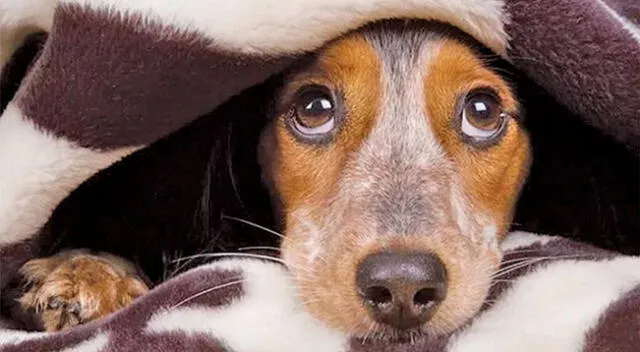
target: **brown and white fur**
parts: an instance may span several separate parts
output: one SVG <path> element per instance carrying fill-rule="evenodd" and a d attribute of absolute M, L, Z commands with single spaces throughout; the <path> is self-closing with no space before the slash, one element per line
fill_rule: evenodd
<path fill-rule="evenodd" d="M 441 333 L 453 330 L 478 311 L 488 292 L 492 272 L 498 267 L 501 256 L 497 245 L 509 228 L 514 205 L 529 166 L 529 145 L 527 136 L 519 123 L 519 105 L 511 87 L 457 31 L 435 24 L 426 26 L 408 22 L 372 26 L 346 36 L 330 44 L 309 63 L 287 77 L 276 107 L 277 116 L 263 133 L 261 145 L 263 172 L 281 208 L 285 236 L 282 246 L 283 258 L 293 274 L 302 300 L 314 315 L 333 326 L 355 334 L 396 331 L 372 319 L 356 284 L 358 265 L 370 255 L 381 252 L 432 253 L 444 263 L 448 277 L 446 298 L 439 304 L 431 319 L 416 330 Z M 322 87 L 333 101 L 334 129 L 318 138 L 305 138 L 291 128 L 300 91 L 310 86 Z M 476 91 L 491 91 L 496 97 L 504 114 L 504 124 L 494 137 L 480 141 L 465 134 L 461 115 L 467 99 Z"/>
<path fill-rule="evenodd" d="M 372 334 L 400 336 L 406 333 L 440 334 L 454 330 L 478 312 L 489 291 L 492 273 L 498 268 L 501 258 L 498 245 L 509 227 L 515 202 L 528 170 L 530 153 L 527 135 L 519 123 L 519 105 L 513 89 L 477 48 L 476 43 L 452 28 L 437 24 L 400 21 L 372 25 L 346 35 L 328 45 L 287 75 L 276 99 L 273 117 L 263 132 L 259 147 L 264 178 L 274 197 L 283 229 L 282 257 L 292 273 L 299 297 L 313 315 L 331 326 L 357 336 Z M 428 255 L 440 261 L 446 274 L 443 293 L 418 324 L 400 328 L 381 321 L 363 295 L 358 279 L 359 268 L 367 258 L 380 253 L 407 255 Z M 474 125 L 462 116 L 469 102 L 476 95 L 494 97 L 500 120 Z M 307 116 L 298 115 L 310 103 L 326 109 Z M 481 130 L 495 127 L 495 134 Z M 480 135 L 468 135 L 469 131 L 479 131 Z"/>
<path fill-rule="evenodd" d="M 31 260 L 21 267 L 20 273 L 26 280 L 26 291 L 18 300 L 19 306 L 25 321 L 30 328 L 38 328 L 45 331 L 61 331 L 100 318 L 125 307 L 148 291 L 148 285 L 135 266 L 124 259 L 107 253 L 91 253 L 85 250 L 69 250 L 50 257 Z"/>

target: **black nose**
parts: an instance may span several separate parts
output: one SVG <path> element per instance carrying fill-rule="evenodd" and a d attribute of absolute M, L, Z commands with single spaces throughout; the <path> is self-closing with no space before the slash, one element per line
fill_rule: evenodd
<path fill-rule="evenodd" d="M 409 329 L 425 323 L 432 315 L 438 303 L 443 300 L 446 294 L 447 278 L 446 270 L 442 261 L 432 254 L 411 252 L 381 252 L 367 257 L 361 262 L 358 268 L 356 279 L 359 292 L 368 308 L 376 321 L 400 329 Z"/>

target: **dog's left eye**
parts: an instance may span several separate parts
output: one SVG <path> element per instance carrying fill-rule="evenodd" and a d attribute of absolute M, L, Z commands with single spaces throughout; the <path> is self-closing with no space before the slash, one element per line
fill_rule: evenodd
<path fill-rule="evenodd" d="M 291 119 L 291 125 L 295 131 L 304 136 L 314 137 L 324 135 L 333 131 L 336 125 L 334 116 L 335 110 L 335 102 L 330 92 L 326 88 L 318 86 L 313 86 L 305 89 L 299 93 L 295 99 Z"/>
<path fill-rule="evenodd" d="M 474 140 L 481 141 L 486 141 L 498 136 L 503 127 L 506 116 L 501 107 L 500 102 L 494 94 L 485 92 L 476 92 L 468 95 L 465 99 L 464 106 L 461 113 L 461 130 L 466 136 L 470 137 Z"/>

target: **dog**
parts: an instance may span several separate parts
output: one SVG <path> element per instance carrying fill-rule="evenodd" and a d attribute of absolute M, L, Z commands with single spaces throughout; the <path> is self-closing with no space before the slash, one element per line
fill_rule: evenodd
<path fill-rule="evenodd" d="M 107 253 L 92 253 L 86 250 L 66 250 L 50 257 L 31 260 L 22 266 L 19 274 L 26 279 L 26 292 L 18 299 L 20 315 L 30 328 L 52 332 L 65 330 L 107 315 L 127 306 L 134 300 L 149 291 L 148 281 L 132 263 L 120 257 Z"/>
<path fill-rule="evenodd" d="M 299 297 L 310 313 L 330 326 L 358 336 L 371 335 L 403 337 L 418 334 L 442 334 L 456 329 L 478 312 L 489 291 L 492 276 L 500 265 L 499 243 L 509 228 L 515 205 L 531 163 L 529 138 L 522 124 L 521 108 L 514 89 L 495 58 L 473 39 L 450 26 L 433 22 L 397 20 L 373 23 L 334 40 L 286 73 L 276 94 L 270 118 L 259 139 L 258 152 L 264 183 L 269 188 L 284 237 L 281 247 L 282 257 L 293 277 Z M 60 306 L 43 303 L 38 315 L 50 332 L 109 314 L 85 303 L 105 299 L 86 285 L 70 294 L 63 284 L 59 292 L 40 290 L 56 270 L 40 270 L 56 260 L 61 267 L 74 257 L 61 256 L 26 263 L 25 278 L 34 288 L 20 302 L 51 302 L 58 297 L 66 297 L 65 307 L 79 308 L 82 316 L 92 318 L 61 321 L 61 315 L 46 315 L 46 311 Z M 76 265 L 90 266 L 103 259 L 95 255 Z M 127 280 L 133 276 L 111 275 L 104 280 Z M 131 265 L 121 261 L 110 261 L 115 269 Z M 126 288 L 117 294 L 127 297 L 135 297 Z"/>

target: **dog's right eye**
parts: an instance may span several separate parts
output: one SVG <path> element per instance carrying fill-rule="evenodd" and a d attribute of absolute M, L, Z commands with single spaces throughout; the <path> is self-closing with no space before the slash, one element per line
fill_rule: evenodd
<path fill-rule="evenodd" d="M 320 86 L 311 86 L 303 89 L 296 97 L 293 104 L 290 120 L 290 124 L 294 131 L 302 137 L 317 138 L 331 133 L 336 128 L 335 113 L 335 101 L 331 93 L 327 88 Z"/>

